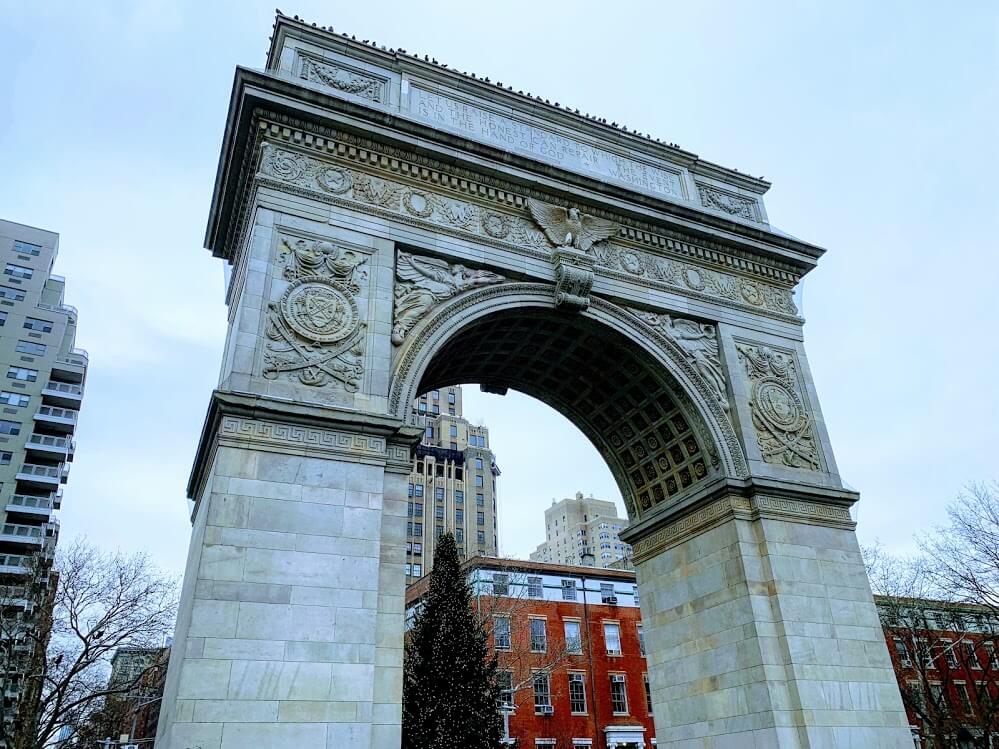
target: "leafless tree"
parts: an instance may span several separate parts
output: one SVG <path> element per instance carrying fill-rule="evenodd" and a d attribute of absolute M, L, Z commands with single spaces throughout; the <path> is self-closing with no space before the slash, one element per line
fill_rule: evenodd
<path fill-rule="evenodd" d="M 8 744 L 16 749 L 41 749 L 57 738 L 66 726 L 71 729 L 87 723 L 95 712 L 102 709 L 108 696 L 125 695 L 141 680 L 141 673 L 131 680 L 109 684 L 110 659 L 119 647 L 152 647 L 160 645 L 175 623 L 178 584 L 155 568 L 145 554 L 105 553 L 85 541 L 77 541 L 58 552 L 47 602 L 43 606 L 44 612 L 33 615 L 46 626 L 20 635 L 34 638 L 39 654 L 31 671 L 23 675 L 23 689 L 34 690 L 37 696 L 33 710 L 20 710 Z M 5 593 L 18 595 L 13 588 Z"/>

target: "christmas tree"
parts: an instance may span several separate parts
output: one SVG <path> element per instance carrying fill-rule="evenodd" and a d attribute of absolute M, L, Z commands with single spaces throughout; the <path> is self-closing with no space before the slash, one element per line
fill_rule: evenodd
<path fill-rule="evenodd" d="M 422 599 L 406 644 L 403 702 L 403 749 L 497 749 L 502 733 L 502 722 L 498 709 L 499 691 L 495 680 L 496 658 L 488 653 L 488 634 L 473 608 L 471 591 L 460 565 L 454 536 L 448 533 L 441 536 L 437 545 L 427 593 Z"/>

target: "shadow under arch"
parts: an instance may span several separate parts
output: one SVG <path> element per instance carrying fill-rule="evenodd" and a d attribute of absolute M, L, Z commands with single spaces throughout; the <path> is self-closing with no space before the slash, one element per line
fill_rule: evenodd
<path fill-rule="evenodd" d="M 396 417 L 414 424 L 411 404 L 420 393 L 455 383 L 481 383 L 492 389 L 516 389 L 555 408 L 583 432 L 605 459 L 622 492 L 628 513 L 633 522 L 647 516 L 662 503 L 672 504 L 720 478 L 744 478 L 748 473 L 746 460 L 728 417 L 707 383 L 673 341 L 621 307 L 597 298 L 583 314 L 556 311 L 550 285 L 527 283 L 508 283 L 469 291 L 442 304 L 410 330 L 399 351 L 392 372 L 389 409 Z"/>

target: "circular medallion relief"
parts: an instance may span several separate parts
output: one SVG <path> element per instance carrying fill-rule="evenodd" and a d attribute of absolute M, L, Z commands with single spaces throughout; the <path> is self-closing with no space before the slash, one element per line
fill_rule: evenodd
<path fill-rule="evenodd" d="M 798 396 L 784 384 L 776 379 L 769 378 L 761 381 L 755 386 L 755 401 L 760 415 L 772 426 L 782 431 L 796 431 L 803 425 L 805 417 L 803 407 Z"/>
<path fill-rule="evenodd" d="M 349 295 L 321 277 L 309 276 L 292 283 L 283 295 L 280 306 L 284 319 L 289 327 L 305 339 L 319 343 L 333 343 L 346 339 L 356 331 L 360 321 L 356 303 Z"/>
<path fill-rule="evenodd" d="M 316 174 L 316 179 L 319 186 L 323 189 L 334 194 L 342 194 L 347 192 L 351 188 L 353 180 L 349 172 L 343 169 L 337 167 L 327 166 L 319 170 Z"/>

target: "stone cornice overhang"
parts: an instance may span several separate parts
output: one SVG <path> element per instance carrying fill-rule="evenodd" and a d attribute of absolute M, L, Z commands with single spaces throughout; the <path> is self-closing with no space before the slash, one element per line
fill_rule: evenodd
<path fill-rule="evenodd" d="M 563 201 L 591 208 L 596 213 L 628 218 L 641 223 L 650 223 L 723 246 L 728 250 L 775 262 L 802 275 L 812 269 L 824 252 L 822 248 L 766 229 L 707 213 L 692 206 L 656 198 L 454 135 L 401 116 L 321 92 L 270 74 L 237 67 L 204 244 L 216 256 L 233 262 L 234 222 L 239 220 L 238 206 L 248 186 L 255 134 L 252 124 L 255 110 L 264 109 L 301 121 L 345 131 L 520 186 L 565 196 Z"/>
<path fill-rule="evenodd" d="M 223 416 L 234 416 L 306 427 L 346 431 L 376 436 L 415 447 L 423 435 L 423 428 L 406 425 L 393 418 L 337 408 L 246 393 L 214 390 L 200 437 L 187 487 L 187 498 L 198 503 L 211 469 Z"/>
<path fill-rule="evenodd" d="M 846 511 L 859 500 L 859 493 L 851 490 L 756 477 L 742 479 L 722 477 L 705 484 L 698 492 L 691 494 L 668 506 L 660 505 L 661 510 L 636 523 L 627 526 L 618 534 L 621 540 L 634 546 L 639 540 L 695 514 L 717 501 L 731 497 L 749 499 L 759 496 L 836 507 Z"/>

